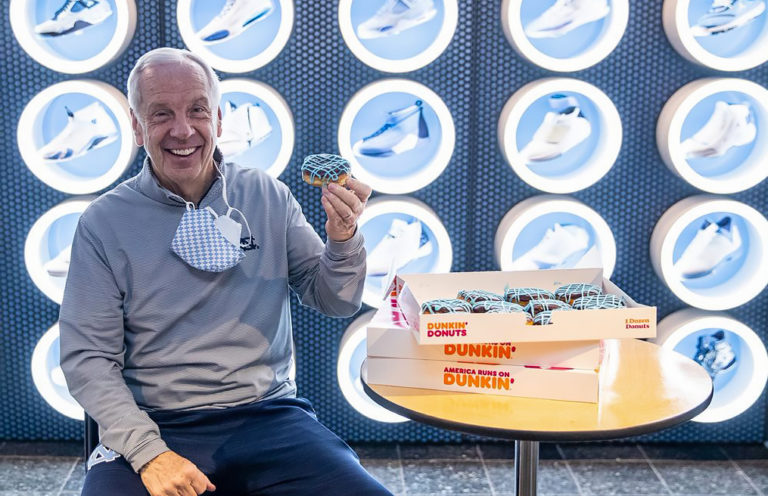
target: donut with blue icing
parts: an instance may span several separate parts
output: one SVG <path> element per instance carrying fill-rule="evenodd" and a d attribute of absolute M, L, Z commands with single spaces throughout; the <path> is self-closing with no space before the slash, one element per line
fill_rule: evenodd
<path fill-rule="evenodd" d="M 345 184 L 350 175 L 350 165 L 347 160 L 337 155 L 331 154 L 314 154 L 305 157 L 301 167 L 302 175 L 302 179 L 308 184 L 321 187 L 330 183 Z"/>

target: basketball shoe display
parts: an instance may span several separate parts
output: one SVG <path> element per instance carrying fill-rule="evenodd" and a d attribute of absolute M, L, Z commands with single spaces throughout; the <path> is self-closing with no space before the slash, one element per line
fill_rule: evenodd
<path fill-rule="evenodd" d="M 554 38 L 562 36 L 580 26 L 602 19 L 608 15 L 610 8 L 606 0 L 557 0 L 554 4 L 525 27 L 525 33 L 530 38 Z"/>
<path fill-rule="evenodd" d="M 586 139 L 591 133 L 591 125 L 580 110 L 578 101 L 575 97 L 557 94 L 550 97 L 549 102 L 550 106 L 558 110 L 554 112 L 547 112 L 532 139 L 520 152 L 526 163 L 551 160 L 560 156 Z"/>
<path fill-rule="evenodd" d="M 719 265 L 732 259 L 741 247 L 742 241 L 738 227 L 733 224 L 730 217 L 726 216 L 718 222 L 705 221 L 692 240 L 687 246 L 674 266 L 681 278 L 686 279 L 691 279 L 703 277 L 712 273 Z"/>
<path fill-rule="evenodd" d="M 754 141 L 757 131 L 748 104 L 729 104 L 723 101 L 717 101 L 714 111 L 705 125 L 690 138 L 683 141 L 681 145 L 687 158 L 718 157 L 723 155 L 733 147 L 747 145 Z"/>
<path fill-rule="evenodd" d="M 353 146 L 354 153 L 359 156 L 378 157 L 386 157 L 411 150 L 429 140 L 429 131 L 423 113 L 423 103 L 418 99 L 414 104 L 404 108 L 388 112 L 386 122 L 374 133 L 356 142 Z"/>
<path fill-rule="evenodd" d="M 65 106 L 68 118 L 68 122 L 62 131 L 52 140 L 40 149 L 39 153 L 43 160 L 53 162 L 61 162 L 77 158 L 91 151 L 105 146 L 117 140 L 118 136 L 118 130 L 115 124 L 101 103 L 95 102 L 74 112 Z"/>
<path fill-rule="evenodd" d="M 111 7 L 106 0 L 66 0 L 64 4 L 57 10 L 52 19 L 43 22 L 35 27 L 35 33 L 44 36 L 59 36 L 75 32 L 85 28 L 89 26 L 98 24 L 106 20 L 112 13 Z"/>
<path fill-rule="evenodd" d="M 222 127 L 222 133 L 218 140 L 217 144 L 225 159 L 234 156 L 243 152 L 265 140 L 273 131 L 265 112 L 258 103 L 254 104 L 248 102 L 238 106 L 228 100 L 223 106 Z"/>
<path fill-rule="evenodd" d="M 695 25 L 691 27 L 691 33 L 696 37 L 702 37 L 724 33 L 743 26 L 751 22 L 764 13 L 765 9 L 765 4 L 764 0 L 713 0 L 710 8 L 707 13 L 700 17 Z"/>
<path fill-rule="evenodd" d="M 570 268 L 573 256 L 589 248 L 589 233 L 582 227 L 575 225 L 555 223 L 553 227 L 548 229 L 540 241 L 532 248 L 513 262 L 513 267 L 517 270 L 531 270 L 561 268 Z"/>
<path fill-rule="evenodd" d="M 404 31 L 429 21 L 437 14 L 433 0 L 386 0 L 385 4 L 380 8 L 374 16 L 357 26 L 357 34 L 360 39 L 372 39 L 397 35 Z"/>
<path fill-rule="evenodd" d="M 275 9 L 272 0 L 228 0 L 221 11 L 203 28 L 196 34 L 202 41 L 211 44 L 228 41 L 240 35 L 253 24 L 266 18 Z"/>

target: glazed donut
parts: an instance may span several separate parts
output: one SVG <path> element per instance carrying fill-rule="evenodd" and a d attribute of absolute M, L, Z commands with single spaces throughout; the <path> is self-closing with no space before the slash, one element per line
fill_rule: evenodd
<path fill-rule="evenodd" d="M 483 290 L 460 290 L 458 293 L 457 298 L 468 302 L 473 304 L 479 302 L 491 301 L 502 302 L 502 296 L 498 294 L 489 291 Z"/>
<path fill-rule="evenodd" d="M 462 312 L 467 313 L 471 312 L 472 308 L 470 304 L 462 300 L 456 299 L 438 299 L 425 302 L 422 305 L 421 310 L 423 314 L 454 313 Z"/>
<path fill-rule="evenodd" d="M 612 309 L 625 307 L 626 305 L 622 298 L 616 295 L 610 294 L 602 294 L 600 295 L 586 296 L 579 298 L 573 302 L 573 308 L 577 310 L 592 309 Z"/>
<path fill-rule="evenodd" d="M 571 310 L 571 306 L 559 300 L 553 299 L 538 299 L 534 300 L 531 300 L 524 309 L 534 317 L 539 313 L 543 311 L 562 310 Z"/>
<path fill-rule="evenodd" d="M 523 306 L 527 305 L 531 300 L 540 299 L 554 299 L 554 295 L 549 291 L 536 288 L 510 288 L 505 290 L 504 297 L 505 301 Z"/>
<path fill-rule="evenodd" d="M 332 182 L 340 185 L 344 185 L 350 174 L 350 165 L 348 161 L 338 155 L 328 154 L 316 154 L 305 157 L 301 167 L 302 175 L 302 179 L 308 184 L 321 187 Z"/>
<path fill-rule="evenodd" d="M 577 299 L 586 296 L 593 296 L 602 294 L 602 290 L 597 286 L 591 284 L 581 283 L 573 283 L 571 284 L 567 284 L 560 287 L 555 291 L 555 298 L 566 303 L 571 304 Z"/>

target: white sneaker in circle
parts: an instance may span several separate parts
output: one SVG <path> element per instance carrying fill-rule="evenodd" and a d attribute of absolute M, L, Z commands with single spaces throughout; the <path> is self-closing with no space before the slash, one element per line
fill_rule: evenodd
<path fill-rule="evenodd" d="M 357 28 L 357 34 L 360 39 L 371 39 L 398 35 L 403 31 L 424 23 L 432 19 L 437 13 L 433 0 L 386 0 L 385 4 L 380 8 L 374 16 L 361 23 Z"/>
<path fill-rule="evenodd" d="M 413 105 L 389 112 L 386 122 L 374 133 L 356 142 L 353 146 L 353 151 L 357 156 L 378 157 L 386 157 L 402 153 L 413 149 L 420 145 L 425 144 L 429 139 L 429 130 L 423 114 L 423 103 L 418 99 Z"/>
<path fill-rule="evenodd" d="M 765 4 L 764 0 L 713 0 L 710 8 L 707 13 L 700 17 L 695 25 L 691 26 L 691 33 L 696 37 L 703 37 L 720 34 L 743 26 L 751 22 L 764 13 L 765 9 Z"/>
<path fill-rule="evenodd" d="M 431 254 L 433 248 L 431 241 L 425 239 L 421 222 L 417 220 L 409 223 L 401 219 L 394 218 L 387 233 L 370 252 L 367 257 L 367 276 L 384 276 L 397 272 L 410 262 Z"/>
<path fill-rule="evenodd" d="M 106 0 L 66 0 L 64 4 L 57 10 L 52 19 L 42 22 L 35 27 L 35 33 L 44 36 L 59 36 L 75 32 L 89 26 L 99 24 L 108 18 L 112 13 L 111 8 Z"/>
<path fill-rule="evenodd" d="M 68 117 L 67 125 L 55 138 L 41 148 L 38 152 L 43 160 L 50 162 L 61 162 L 71 160 L 79 157 L 90 151 L 106 146 L 117 140 L 118 132 L 114 122 L 100 102 L 94 102 L 89 105 L 74 112 L 65 107 Z"/>
<path fill-rule="evenodd" d="M 557 0 L 553 5 L 525 27 L 525 33 L 530 38 L 554 38 L 562 36 L 580 26 L 596 21 L 609 15 L 610 9 L 606 0 Z"/>
<path fill-rule="evenodd" d="M 684 250 L 678 261 L 674 263 L 674 269 L 682 279 L 693 279 L 707 276 L 717 269 L 719 265 L 732 259 L 741 247 L 742 241 L 738 227 L 733 224 L 730 217 L 726 216 L 718 222 L 705 221 L 692 240 Z"/>
<path fill-rule="evenodd" d="M 244 152 L 265 140 L 273 131 L 265 112 L 259 104 L 245 103 L 238 106 L 228 100 L 223 106 L 222 127 L 222 133 L 218 140 L 217 145 L 225 158 L 229 158 Z"/>
<path fill-rule="evenodd" d="M 275 9 L 272 0 L 228 0 L 221 11 L 203 28 L 196 34 L 204 43 L 213 44 L 228 41 L 243 33 L 251 25 L 266 18 Z"/>
<path fill-rule="evenodd" d="M 50 276 L 57 277 L 66 277 L 69 268 L 71 256 L 71 251 L 72 245 L 70 244 L 65 248 L 55 257 L 44 264 L 44 268 Z"/>
<path fill-rule="evenodd" d="M 589 233 L 581 226 L 555 223 L 553 227 L 548 229 L 540 241 L 532 248 L 513 262 L 513 267 L 517 270 L 531 270 L 561 268 L 569 268 L 573 265 L 570 264 L 572 256 L 587 249 L 589 245 Z"/>
<path fill-rule="evenodd" d="M 525 163 L 547 161 L 558 157 L 585 140 L 591 133 L 591 125 L 581 111 L 576 97 L 557 94 L 549 98 L 550 107 L 557 108 L 558 112 L 547 112 L 532 139 L 520 152 Z"/>
<path fill-rule="evenodd" d="M 748 104 L 729 104 L 723 101 L 717 101 L 714 111 L 705 125 L 691 137 L 680 143 L 687 158 L 721 157 L 733 147 L 746 145 L 754 141 L 757 132 Z"/>

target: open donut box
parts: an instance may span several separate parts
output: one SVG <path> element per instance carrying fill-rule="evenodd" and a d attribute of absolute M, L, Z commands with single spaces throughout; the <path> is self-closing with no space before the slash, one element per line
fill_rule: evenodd
<path fill-rule="evenodd" d="M 396 276 L 388 290 L 388 303 L 381 306 L 378 312 L 389 312 L 388 318 L 399 326 L 413 330 L 419 344 L 526 342 L 598 340 L 609 338 L 651 338 L 656 336 L 656 308 L 639 304 L 603 275 L 601 268 L 559 270 L 474 272 L 438 274 L 408 274 Z M 553 310 L 550 325 L 527 325 L 525 315 L 519 313 L 501 314 L 473 313 L 421 314 L 422 303 L 435 299 L 454 298 L 461 289 L 480 289 L 502 294 L 506 288 L 532 287 L 553 291 L 568 283 L 590 283 L 602 288 L 603 292 L 620 296 L 624 299 L 626 307 L 618 309 Z"/>
<path fill-rule="evenodd" d="M 385 300 L 367 327 L 367 379 L 369 383 L 451 391 L 597 403 L 599 394 L 599 369 L 603 354 L 602 338 L 642 338 L 656 336 L 656 308 L 638 304 L 613 283 L 603 277 L 602 268 L 535 271 L 450 273 L 446 274 L 412 274 L 395 276 Z M 432 299 L 455 298 L 460 289 L 482 289 L 502 294 L 507 287 L 533 287 L 552 291 L 567 283 L 589 283 L 602 287 L 603 292 L 623 297 L 627 306 L 623 309 L 554 311 L 550 325 L 529 325 L 523 314 L 421 314 L 421 304 Z"/>

